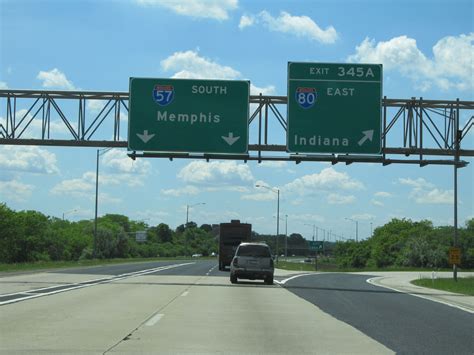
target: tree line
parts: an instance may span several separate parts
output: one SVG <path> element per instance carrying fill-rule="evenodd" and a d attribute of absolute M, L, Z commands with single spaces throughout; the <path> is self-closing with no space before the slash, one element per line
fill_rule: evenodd
<path fill-rule="evenodd" d="M 208 225 L 203 225 L 199 228 L 192 222 L 173 230 L 167 225 L 163 223 L 150 227 L 143 222 L 130 220 L 127 216 L 116 214 L 107 214 L 98 218 L 95 251 L 94 256 L 94 220 L 85 220 L 73 222 L 54 217 L 47 216 L 37 211 L 13 211 L 4 204 L 0 204 L 0 263 L 18 263 L 44 261 L 75 261 L 94 258 L 102 259 L 117 258 L 189 256 L 195 254 L 207 256 L 217 252 L 217 245 L 216 236 L 211 233 L 212 228 Z M 135 241 L 135 234 L 139 231 L 146 231 L 147 240 L 143 243 Z"/>
<path fill-rule="evenodd" d="M 205 256 L 218 254 L 218 240 L 217 233 L 210 224 L 204 224 L 199 227 L 193 222 L 179 226 L 174 230 L 164 223 L 149 227 L 145 222 L 131 220 L 126 216 L 115 214 L 107 214 L 98 218 L 95 251 L 94 247 L 94 220 L 85 220 L 74 222 L 48 216 L 36 211 L 15 211 L 0 203 L 0 263 L 15 263 L 45 261 L 75 261 L 94 258 L 105 259 L 111 258 L 164 257 L 190 256 L 194 254 Z M 414 222 L 408 219 L 392 219 L 389 223 L 375 229 L 373 236 L 365 241 L 325 242 L 323 251 L 318 253 L 332 258 L 339 267 L 345 268 L 428 267 L 446 268 L 450 266 L 448 262 L 448 253 L 453 244 L 454 227 L 436 227 L 429 221 Z M 294 233 L 287 237 L 279 235 L 277 251 L 275 235 L 259 234 L 253 231 L 251 240 L 265 242 L 270 245 L 275 254 L 282 255 L 287 250 L 288 256 L 309 256 L 317 253 L 309 249 L 308 241 L 300 234 Z M 461 268 L 474 268 L 474 217 L 458 230 L 458 245 L 461 250 Z M 146 242 L 137 242 L 134 236 L 139 231 L 146 231 Z"/>
<path fill-rule="evenodd" d="M 353 241 L 337 242 L 334 249 L 334 256 L 339 267 L 347 268 L 361 268 L 414 267 L 447 268 L 451 266 L 448 261 L 449 250 L 454 244 L 454 228 L 450 226 L 434 227 L 431 221 L 425 220 L 414 222 L 408 219 L 392 219 L 389 223 L 375 229 L 373 236 L 369 239 L 357 242 Z M 458 238 L 457 245 L 461 250 L 461 268 L 474 268 L 474 218 L 467 221 L 464 228 L 458 228 Z"/>

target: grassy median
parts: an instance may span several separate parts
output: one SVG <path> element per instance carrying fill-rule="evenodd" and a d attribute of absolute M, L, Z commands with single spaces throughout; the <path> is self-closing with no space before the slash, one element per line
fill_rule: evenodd
<path fill-rule="evenodd" d="M 459 276 L 456 282 L 453 278 L 422 279 L 414 280 L 413 279 L 412 283 L 418 286 L 436 289 L 456 293 L 472 296 L 474 296 L 474 277 L 460 278 Z"/>

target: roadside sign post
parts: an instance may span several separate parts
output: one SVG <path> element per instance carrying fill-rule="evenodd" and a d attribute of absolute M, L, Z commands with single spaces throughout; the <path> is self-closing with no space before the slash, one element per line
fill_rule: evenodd
<path fill-rule="evenodd" d="M 461 262 L 461 249 L 456 247 L 452 247 L 449 251 L 449 263 L 453 265 L 459 265 Z"/>
<path fill-rule="evenodd" d="M 130 78 L 130 93 L 128 139 L 128 149 L 134 151 L 163 152 L 183 152 L 237 154 L 246 154 L 248 150 L 248 131 L 249 97 L 250 83 L 246 81 L 169 79 Z"/>
<path fill-rule="evenodd" d="M 382 65 L 376 64 L 296 63 L 288 62 L 288 111 L 287 150 L 291 153 L 332 153 L 381 154 Z"/>

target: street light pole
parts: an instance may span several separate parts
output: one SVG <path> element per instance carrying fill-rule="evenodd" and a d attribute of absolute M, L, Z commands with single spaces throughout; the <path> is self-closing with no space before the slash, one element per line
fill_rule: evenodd
<path fill-rule="evenodd" d="M 65 216 L 66 215 L 70 213 L 75 212 L 78 210 L 76 209 L 72 209 L 74 210 L 67 211 L 62 213 L 62 219 L 64 222 Z"/>
<path fill-rule="evenodd" d="M 277 257 L 277 261 L 278 263 L 279 249 L 279 211 L 280 191 L 281 190 L 277 189 L 277 228 L 276 245 Z"/>
<path fill-rule="evenodd" d="M 255 187 L 260 187 L 265 188 L 275 193 L 277 193 L 277 226 L 276 245 L 276 262 L 278 262 L 278 252 L 279 246 L 278 242 L 279 230 L 279 214 L 280 194 L 280 189 L 276 188 L 271 188 L 267 186 L 257 184 Z"/>
<path fill-rule="evenodd" d="M 99 154 L 100 150 L 98 149 L 97 148 L 96 163 L 96 181 L 95 202 L 95 208 L 94 229 L 94 239 L 93 252 L 93 256 L 94 260 L 96 258 L 97 240 L 97 226 L 98 206 L 98 186 L 99 166 Z"/>
<path fill-rule="evenodd" d="M 205 203 L 204 202 L 200 202 L 192 205 L 187 204 L 186 207 L 186 223 L 185 228 L 186 228 L 189 222 L 189 208 L 192 207 L 199 205 L 205 205 Z M 185 256 L 187 256 L 188 249 L 188 245 L 187 234 L 185 236 Z"/>
<path fill-rule="evenodd" d="M 99 171 L 99 156 L 102 154 L 113 148 L 105 148 L 103 149 L 97 149 L 96 162 L 96 181 L 95 202 L 95 208 L 94 229 L 94 239 L 93 254 L 93 258 L 97 257 L 96 256 L 97 248 L 97 228 L 98 206 L 98 193 Z"/>
<path fill-rule="evenodd" d="M 347 218 L 347 217 L 344 219 L 349 220 L 355 222 L 356 226 L 356 242 L 358 242 L 358 221 L 351 218 Z"/>
<path fill-rule="evenodd" d="M 285 258 L 287 258 L 288 257 L 287 252 L 287 237 L 288 239 L 287 226 L 288 216 L 286 213 L 285 218 Z"/>
<path fill-rule="evenodd" d="M 205 205 L 204 201 L 199 203 L 194 204 L 192 205 L 188 205 L 187 203 L 186 208 L 187 206 L 186 211 L 186 226 L 189 222 L 189 208 L 192 207 L 199 205 Z"/>

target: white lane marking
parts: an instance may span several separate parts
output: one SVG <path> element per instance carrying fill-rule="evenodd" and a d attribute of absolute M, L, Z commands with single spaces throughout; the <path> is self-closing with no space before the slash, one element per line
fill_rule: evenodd
<path fill-rule="evenodd" d="M 182 293 L 181 296 L 184 297 L 188 295 L 189 293 L 189 291 L 186 291 Z"/>
<path fill-rule="evenodd" d="M 210 269 L 206 274 L 206 276 L 210 276 L 208 275 L 218 266 L 216 265 Z"/>
<path fill-rule="evenodd" d="M 298 274 L 300 275 L 296 275 L 288 278 L 281 281 L 273 280 L 276 281 L 278 284 L 282 284 L 283 285 L 287 282 L 293 279 L 304 276 L 313 275 L 315 274 Z"/>
<path fill-rule="evenodd" d="M 64 292 L 68 291 L 92 286 L 107 283 L 109 283 L 120 280 L 144 275 L 169 269 L 191 264 L 194 264 L 194 262 L 191 263 L 175 264 L 136 272 L 123 274 L 112 277 L 96 279 L 71 284 L 51 286 L 49 287 L 31 290 L 28 290 L 29 293 L 40 291 L 44 291 L 53 288 L 64 286 L 70 286 L 59 290 L 44 292 L 24 297 L 15 298 L 7 301 L 0 302 L 0 306 L 13 303 L 19 302 L 25 300 Z M 25 291 L 9 294 L 4 294 L 0 295 L 2 297 L 6 296 L 10 296 L 19 295 L 25 294 Z"/>
<path fill-rule="evenodd" d="M 146 326 L 152 326 L 156 324 L 164 315 L 165 314 L 156 314 L 145 323 Z"/>
<path fill-rule="evenodd" d="M 427 296 L 422 295 L 401 290 L 377 283 L 373 280 L 383 278 L 385 277 L 374 277 L 366 280 L 366 282 L 375 286 L 377 286 L 385 288 L 401 293 L 407 294 L 424 299 L 436 302 L 452 307 L 474 314 L 474 311 L 468 308 L 466 308 L 462 306 L 452 304 L 445 301 L 434 298 Z"/>

